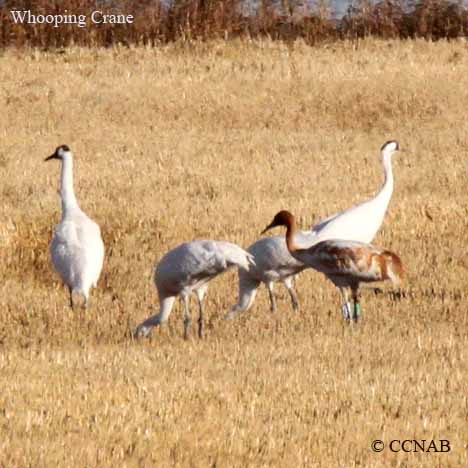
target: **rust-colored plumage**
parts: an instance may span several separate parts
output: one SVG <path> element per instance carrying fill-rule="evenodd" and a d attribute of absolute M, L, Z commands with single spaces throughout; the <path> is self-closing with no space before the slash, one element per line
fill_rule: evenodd
<path fill-rule="evenodd" d="M 369 282 L 390 280 L 393 284 L 398 285 L 404 276 L 404 269 L 400 258 L 393 252 L 360 242 L 337 239 L 326 240 L 305 249 L 298 247 L 294 241 L 294 236 L 297 229 L 295 218 L 290 212 L 283 210 L 278 213 L 263 232 L 276 226 L 287 226 L 286 243 L 292 256 L 306 265 L 325 274 L 340 290 L 347 304 L 347 298 L 346 287 L 351 289 L 354 302 L 354 313 L 349 313 L 356 321 L 360 313 L 358 293 L 360 282 Z"/>
<path fill-rule="evenodd" d="M 336 276 L 344 279 L 350 283 L 349 286 L 355 281 L 364 282 L 369 282 L 389 280 L 396 284 L 400 282 L 404 274 L 402 262 L 397 255 L 392 252 L 374 246 L 353 241 L 339 240 L 331 239 L 333 240 L 324 241 L 308 249 L 296 249 L 295 254 L 307 259 L 312 267 L 324 273 L 330 277 Z"/>

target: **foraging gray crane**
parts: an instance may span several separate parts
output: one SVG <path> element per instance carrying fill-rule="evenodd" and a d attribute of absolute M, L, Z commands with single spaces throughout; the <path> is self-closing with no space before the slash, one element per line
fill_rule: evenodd
<path fill-rule="evenodd" d="M 60 145 L 45 161 L 56 159 L 61 161 L 60 191 L 62 210 L 61 222 L 55 226 L 54 233 L 50 246 L 50 252 L 53 265 L 68 288 L 70 296 L 70 306 L 73 310 L 74 305 L 73 294 L 81 294 L 84 299 L 84 307 L 88 306 L 90 287 L 96 287 L 102 268 L 104 257 L 104 247 L 99 226 L 81 210 L 76 199 L 73 186 L 73 156 L 68 146 Z"/>
<path fill-rule="evenodd" d="M 276 302 L 274 294 L 274 283 L 278 281 L 282 282 L 285 286 L 289 294 L 294 311 L 298 309 L 298 300 L 293 285 L 293 277 L 307 267 L 290 255 L 287 249 L 284 236 L 273 236 L 259 239 L 246 250 L 253 255 L 255 262 L 255 266 L 251 266 L 249 270 L 241 269 L 238 270 L 238 280 L 239 290 L 238 303 L 230 308 L 230 312 L 224 317 L 227 319 L 232 319 L 239 313 L 249 309 L 254 300 L 258 288 L 262 282 L 266 284 L 269 293 L 271 312 L 276 311 Z"/>
<path fill-rule="evenodd" d="M 205 240 L 195 240 L 180 244 L 164 255 L 155 268 L 154 281 L 157 289 L 160 305 L 159 313 L 148 318 L 137 327 L 134 334 L 135 337 L 148 336 L 152 328 L 167 320 L 171 312 L 176 297 L 181 296 L 184 306 L 184 339 L 188 339 L 188 332 L 190 324 L 189 297 L 193 291 L 197 298 L 199 307 L 198 334 L 201 339 L 203 331 L 203 300 L 208 288 L 208 282 L 231 267 L 236 266 L 242 269 L 247 269 L 254 264 L 252 255 L 233 243 L 223 241 Z"/>
<path fill-rule="evenodd" d="M 372 198 L 343 211 L 334 214 L 312 226 L 310 231 L 299 231 L 296 236 L 300 245 L 311 246 L 327 239 L 345 239 L 358 242 L 371 243 L 382 223 L 392 195 L 394 182 L 391 161 L 392 155 L 399 151 L 403 151 L 397 141 L 389 140 L 381 148 L 381 159 L 384 175 L 384 182 L 379 192 Z M 267 285 L 270 294 L 271 310 L 274 311 L 276 307 L 273 294 L 273 282 L 282 281 L 287 288 L 291 298 L 296 297 L 292 282 L 293 277 L 304 269 L 300 264 L 292 259 L 288 253 L 283 236 L 275 236 L 258 240 L 247 249 L 254 257 L 257 266 L 246 271 L 239 271 L 239 295 L 237 304 L 231 307 L 230 312 L 224 317 L 229 319 L 250 308 L 254 301 L 258 287 L 263 282 Z M 345 301 L 342 307 L 343 317 L 349 317 L 351 311 L 349 302 Z M 293 309 L 297 309 L 297 300 L 292 299 Z"/>
<path fill-rule="evenodd" d="M 348 317 L 356 321 L 360 315 L 359 288 L 361 282 L 370 282 L 381 281 L 389 279 L 394 285 L 398 285 L 403 277 L 404 271 L 400 258 L 392 252 L 361 242 L 337 239 L 331 239 L 320 242 L 308 248 L 302 248 L 296 245 L 294 237 L 297 231 L 295 217 L 289 212 L 284 210 L 277 213 L 272 221 L 265 229 L 263 233 L 276 226 L 283 226 L 287 227 L 286 236 L 287 249 L 293 257 L 305 265 L 322 273 L 339 288 L 346 302 L 348 301 L 346 287 L 351 289 L 354 305 L 354 309 Z"/>

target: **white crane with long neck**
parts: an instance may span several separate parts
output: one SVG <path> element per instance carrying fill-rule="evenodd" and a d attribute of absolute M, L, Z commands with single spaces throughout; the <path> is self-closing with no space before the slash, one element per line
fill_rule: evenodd
<path fill-rule="evenodd" d="M 311 227 L 311 235 L 307 237 L 307 243 L 311 242 L 314 243 L 321 240 L 336 238 L 357 241 L 367 243 L 372 241 L 381 226 L 393 192 L 394 183 L 391 160 L 393 154 L 398 151 L 402 151 L 397 141 L 392 140 L 385 143 L 381 149 L 381 159 L 384 175 L 384 181 L 382 186 L 378 193 L 372 198 L 343 211 L 330 216 Z"/>
<path fill-rule="evenodd" d="M 80 294 L 84 300 L 84 307 L 88 306 L 90 287 L 96 287 L 102 268 L 104 257 L 104 247 L 99 226 L 80 209 L 73 189 L 73 156 L 68 146 L 62 144 L 45 161 L 56 159 L 61 161 L 60 191 L 62 211 L 61 221 L 55 228 L 53 237 L 50 246 L 50 252 L 53 265 L 68 288 L 70 295 L 70 307 L 74 307 L 74 294 Z"/>
<path fill-rule="evenodd" d="M 391 140 L 382 145 L 380 153 L 384 176 L 384 182 L 378 193 L 372 198 L 338 213 L 332 215 L 312 226 L 310 231 L 298 231 L 296 235 L 296 242 L 303 247 L 310 246 L 327 239 L 341 239 L 369 243 L 373 240 L 382 223 L 392 195 L 393 190 L 392 155 L 401 150 L 398 141 Z M 270 292 L 271 307 L 272 311 L 276 307 L 273 299 L 272 284 L 277 281 L 285 283 L 292 300 L 293 308 L 297 310 L 297 301 L 295 292 L 292 285 L 292 278 L 303 269 L 297 260 L 292 258 L 287 249 L 283 236 L 273 236 L 273 237 L 261 239 L 250 246 L 247 250 L 254 255 L 256 266 L 246 271 L 239 271 L 239 296 L 237 304 L 232 307 L 226 318 L 232 318 L 238 314 L 249 309 L 254 301 L 258 287 L 263 282 L 267 285 Z M 342 307 L 344 317 L 350 315 L 350 303 L 346 300 Z M 272 248 L 276 253 L 272 256 Z"/>

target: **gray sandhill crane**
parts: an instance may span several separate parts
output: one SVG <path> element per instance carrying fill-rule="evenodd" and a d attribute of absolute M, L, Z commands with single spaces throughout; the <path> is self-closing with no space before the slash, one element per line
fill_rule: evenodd
<path fill-rule="evenodd" d="M 72 309 L 74 305 L 73 294 L 80 294 L 84 299 L 84 307 L 88 306 L 90 287 L 96 287 L 102 268 L 104 257 L 104 247 L 99 226 L 81 210 L 76 199 L 73 186 L 73 156 L 68 146 L 60 145 L 45 161 L 56 159 L 61 161 L 60 191 L 62 210 L 61 222 L 55 226 L 54 233 L 50 246 L 50 252 L 53 265 L 63 281 L 68 288 L 70 296 L 70 305 Z"/>
<path fill-rule="evenodd" d="M 284 236 L 273 236 L 259 239 L 246 250 L 253 255 L 255 260 L 255 266 L 251 266 L 249 270 L 241 269 L 238 270 L 238 285 L 239 291 L 237 304 L 231 307 L 230 312 L 224 317 L 227 319 L 232 319 L 239 313 L 249 309 L 254 301 L 258 288 L 262 282 L 266 284 L 269 294 L 271 312 L 276 311 L 276 302 L 274 294 L 274 283 L 279 281 L 283 283 L 289 294 L 294 311 L 298 309 L 298 301 L 293 284 L 293 277 L 307 267 L 290 255 L 287 249 Z"/>
<path fill-rule="evenodd" d="M 190 324 L 189 297 L 193 291 L 197 298 L 199 307 L 198 334 L 201 339 L 203 332 L 203 299 L 208 289 L 208 282 L 231 267 L 236 266 L 243 269 L 247 269 L 254 264 L 252 255 L 233 243 L 223 241 L 205 240 L 195 240 L 190 242 L 182 243 L 164 255 L 155 268 L 154 281 L 157 289 L 160 305 L 159 313 L 148 318 L 137 327 L 134 334 L 135 337 L 148 336 L 153 328 L 167 320 L 170 314 L 176 297 L 181 296 L 184 306 L 184 339 L 187 339 Z"/>
<path fill-rule="evenodd" d="M 398 286 L 404 274 L 403 266 L 399 257 L 392 252 L 361 242 L 337 239 L 331 239 L 320 242 L 308 248 L 302 248 L 295 244 L 295 235 L 297 230 L 295 218 L 290 212 L 284 210 L 277 213 L 272 221 L 263 232 L 277 226 L 286 226 L 286 241 L 287 249 L 293 257 L 307 266 L 323 273 L 340 291 L 344 300 L 348 303 L 347 288 L 351 289 L 354 308 L 349 317 L 356 321 L 360 315 L 359 290 L 360 283 L 390 280 Z"/>

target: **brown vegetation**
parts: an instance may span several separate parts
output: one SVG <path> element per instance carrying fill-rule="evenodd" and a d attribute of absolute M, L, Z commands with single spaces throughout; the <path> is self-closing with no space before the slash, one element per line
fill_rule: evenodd
<path fill-rule="evenodd" d="M 357 50 L 350 41 L 314 49 L 299 41 L 287 45 L 266 40 L 178 44 L 157 48 L 65 49 L 63 53 L 13 49 L 0 56 L 0 190 L 0 466 L 422 466 L 468 467 L 466 390 L 468 386 L 467 245 L 468 211 L 465 194 L 468 180 L 467 149 L 468 56 L 465 42 L 384 41 L 365 39 Z M 301 312 L 293 314 L 286 293 L 278 287 L 280 312 L 271 316 L 264 288 L 250 312 L 229 323 L 221 319 L 237 297 L 236 273 L 232 271 L 212 282 L 206 303 L 206 339 L 181 340 L 182 310 L 176 306 L 167 325 L 156 331 L 151 340 L 131 341 L 129 331 L 158 306 L 151 275 L 154 261 L 179 242 L 195 238 L 226 239 L 247 247 L 280 208 L 291 209 L 302 227 L 374 193 L 382 179 L 377 150 L 392 137 L 412 153 L 394 157 L 395 191 L 384 225 L 374 243 L 400 255 L 408 272 L 401 294 L 365 292 L 362 324 L 350 328 L 341 319 L 335 288 L 316 273 L 307 270 L 297 279 Z M 42 161 L 59 144 L 67 143 L 76 155 L 76 190 L 80 205 L 102 226 L 107 256 L 99 288 L 93 291 L 90 311 L 71 313 L 66 294 L 47 258 L 53 224 L 59 219 L 58 167 Z M 370 446 L 373 439 L 450 439 L 451 453 L 372 453 Z"/>
<path fill-rule="evenodd" d="M 375 2 L 364 0 L 351 2 L 344 16 L 338 17 L 327 0 L 319 1 L 314 8 L 304 1 L 290 0 L 283 1 L 260 0 L 256 9 L 246 0 L 178 0 L 163 2 L 156 0 L 87 1 L 65 0 L 58 2 L 51 0 L 5 0 L 0 8 L 0 46 L 59 48 L 73 45 L 77 46 L 148 45 L 154 46 L 175 41 L 192 41 L 239 38 L 265 38 L 287 41 L 302 39 L 309 45 L 345 39 L 355 40 L 371 36 L 386 38 L 424 38 L 433 40 L 466 37 L 468 30 L 468 9 L 456 0 L 383 0 Z M 52 27 L 48 24 L 15 24 L 12 18 L 11 10 L 29 10 L 36 15 L 85 15 L 87 27 L 78 27 L 73 24 Z M 133 15 L 133 24 L 93 24 L 89 16 L 95 9 L 107 14 Z"/>

